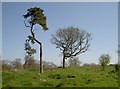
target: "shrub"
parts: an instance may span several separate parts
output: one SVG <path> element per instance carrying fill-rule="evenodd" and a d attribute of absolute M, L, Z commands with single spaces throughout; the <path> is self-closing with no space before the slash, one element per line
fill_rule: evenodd
<path fill-rule="evenodd" d="M 106 65 L 110 62 L 110 56 L 108 54 L 104 54 L 100 56 L 99 61 L 101 65 L 103 68 L 104 71 Z"/>

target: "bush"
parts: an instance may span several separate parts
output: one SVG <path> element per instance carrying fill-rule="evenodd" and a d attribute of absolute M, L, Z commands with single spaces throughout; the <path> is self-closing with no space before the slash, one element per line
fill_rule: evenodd
<path fill-rule="evenodd" d="M 110 62 L 110 56 L 108 54 L 104 54 L 100 56 L 99 61 L 101 65 L 103 68 L 104 71 L 106 65 Z"/>

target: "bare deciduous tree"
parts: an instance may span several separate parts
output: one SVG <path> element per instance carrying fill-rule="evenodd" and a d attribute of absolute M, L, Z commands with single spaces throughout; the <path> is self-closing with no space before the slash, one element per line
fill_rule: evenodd
<path fill-rule="evenodd" d="M 46 69 L 52 69 L 58 66 L 56 65 L 52 62 L 43 61 L 43 68 Z"/>
<path fill-rule="evenodd" d="M 22 67 L 22 60 L 20 58 L 16 58 L 16 59 L 12 61 L 12 66 L 17 69 L 22 69 L 23 65 Z"/>
<path fill-rule="evenodd" d="M 24 69 L 34 69 L 35 67 L 35 61 L 34 56 L 26 55 L 25 58 L 25 62 L 23 66 L 24 66 Z"/>
<path fill-rule="evenodd" d="M 79 59 L 77 58 L 70 58 L 69 61 L 69 66 L 81 66 L 79 65 L 83 62 L 79 61 Z"/>
<path fill-rule="evenodd" d="M 2 71 L 7 71 L 12 70 L 13 66 L 12 68 L 12 61 L 10 60 L 2 60 Z"/>
<path fill-rule="evenodd" d="M 62 52 L 63 56 L 63 68 L 65 68 L 65 59 L 69 58 L 70 57 L 74 57 L 78 55 L 87 51 L 90 45 L 91 36 L 92 35 L 83 30 L 81 30 L 77 28 L 72 27 L 68 27 L 68 28 L 59 29 L 56 33 L 52 35 L 51 43 L 55 44 L 57 47 L 55 48 L 59 48 Z"/>

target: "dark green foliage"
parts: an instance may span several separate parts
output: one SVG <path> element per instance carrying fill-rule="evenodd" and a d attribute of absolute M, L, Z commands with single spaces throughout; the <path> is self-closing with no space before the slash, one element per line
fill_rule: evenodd
<path fill-rule="evenodd" d="M 31 8 L 26 11 L 28 11 L 27 14 L 23 15 L 23 16 L 26 20 L 24 21 L 28 20 L 27 21 L 29 24 L 29 26 L 26 25 L 26 22 L 24 22 L 26 27 L 30 27 L 31 35 L 28 36 L 28 38 L 25 43 L 25 49 L 27 53 L 27 54 L 31 55 L 37 52 L 36 51 L 36 50 L 30 46 L 30 41 L 33 45 L 35 42 L 35 41 L 40 43 L 35 37 L 35 35 L 33 31 L 34 30 L 33 27 L 35 24 L 38 24 L 42 26 L 43 28 L 43 30 L 48 30 L 46 23 L 46 16 L 44 16 L 43 11 L 41 8 L 33 7 L 35 8 Z"/>
<path fill-rule="evenodd" d="M 28 40 L 31 41 L 32 45 L 33 44 L 35 43 L 34 39 L 35 40 L 33 36 L 28 36 Z"/>
<path fill-rule="evenodd" d="M 34 24 L 32 25 L 38 24 L 42 26 L 44 30 L 48 30 L 48 29 L 46 25 L 46 16 L 44 16 L 43 11 L 43 9 L 35 7 L 33 8 L 31 8 L 26 11 L 28 11 L 26 15 L 23 15 L 26 20 L 28 17 L 31 18 L 27 21 L 31 24 Z"/>
<path fill-rule="evenodd" d="M 36 53 L 36 50 L 30 46 L 30 44 L 28 40 L 26 40 L 25 43 L 25 49 L 23 49 L 27 51 L 25 52 L 29 55 L 33 55 L 32 54 Z"/>

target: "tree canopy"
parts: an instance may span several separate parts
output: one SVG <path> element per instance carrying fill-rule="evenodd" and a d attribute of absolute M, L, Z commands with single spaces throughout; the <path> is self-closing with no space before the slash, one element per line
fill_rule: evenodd
<path fill-rule="evenodd" d="M 55 44 L 56 46 L 56 48 L 58 48 L 62 51 L 63 55 L 63 59 L 66 59 L 67 58 L 76 56 L 87 51 L 90 45 L 91 35 L 91 34 L 86 32 L 86 31 L 78 29 L 79 28 L 69 27 L 68 28 L 58 29 L 58 31 L 56 31 L 56 33 L 52 35 L 51 43 Z M 64 60 L 63 61 L 64 63 Z"/>
<path fill-rule="evenodd" d="M 29 18 L 28 21 L 30 25 L 33 25 L 38 24 L 42 26 L 44 30 L 48 30 L 48 27 L 46 25 L 46 16 L 44 16 L 43 9 L 35 7 L 33 8 L 31 8 L 26 11 L 28 11 L 27 14 L 23 15 L 25 19 Z M 31 26 L 26 26 L 29 27 Z"/>
<path fill-rule="evenodd" d="M 110 62 L 110 58 L 111 58 L 108 54 L 104 54 L 100 56 L 99 61 L 101 65 L 103 68 L 104 71 L 104 67 Z"/>

